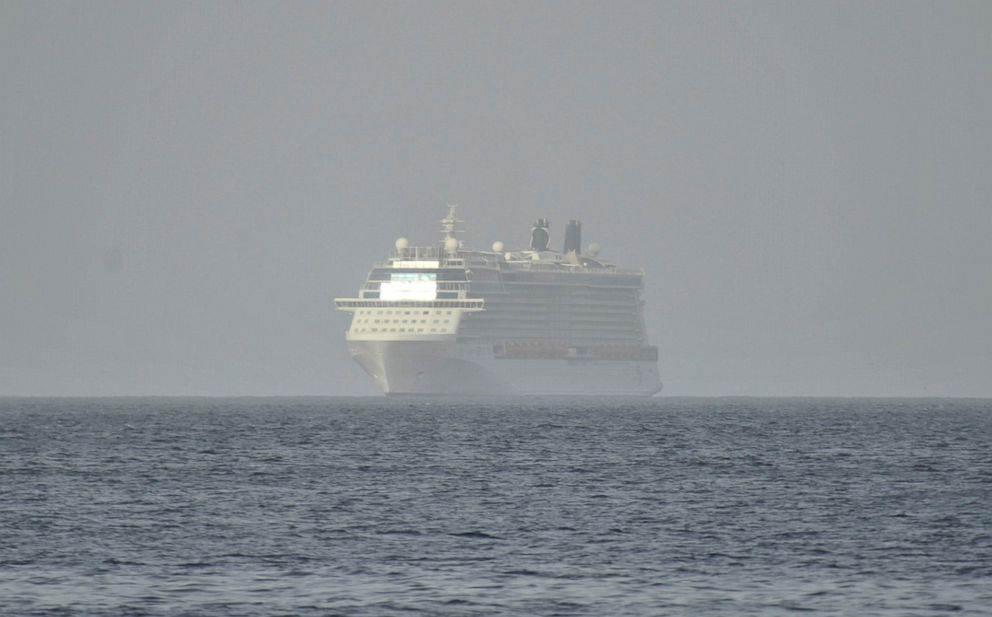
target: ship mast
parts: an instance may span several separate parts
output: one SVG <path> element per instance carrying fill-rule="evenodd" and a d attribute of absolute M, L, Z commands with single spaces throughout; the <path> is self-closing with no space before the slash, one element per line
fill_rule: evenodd
<path fill-rule="evenodd" d="M 464 231 L 459 225 L 465 221 L 457 218 L 456 213 L 458 206 L 457 204 L 448 204 L 449 211 L 446 217 L 441 220 L 441 231 L 444 235 L 443 247 L 446 252 L 452 254 L 456 253 L 461 244 L 459 240 L 455 237 L 455 234 Z"/>
<path fill-rule="evenodd" d="M 465 230 L 459 228 L 459 224 L 464 223 L 464 221 L 456 217 L 456 211 L 459 206 L 456 204 L 449 204 L 448 206 L 449 210 L 447 216 L 441 220 L 441 232 L 445 234 L 443 239 L 455 238 L 454 234 Z"/>

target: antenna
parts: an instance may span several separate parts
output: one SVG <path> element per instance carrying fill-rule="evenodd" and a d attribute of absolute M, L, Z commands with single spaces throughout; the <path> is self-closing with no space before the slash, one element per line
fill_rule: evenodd
<path fill-rule="evenodd" d="M 458 206 L 457 204 L 448 204 L 448 208 L 449 210 L 447 216 L 441 220 L 441 231 L 444 235 L 445 239 L 454 238 L 454 234 L 465 230 L 458 227 L 463 221 L 455 216 Z"/>

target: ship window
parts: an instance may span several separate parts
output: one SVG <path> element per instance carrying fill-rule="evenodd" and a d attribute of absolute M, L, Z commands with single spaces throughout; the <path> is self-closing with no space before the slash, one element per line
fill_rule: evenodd
<path fill-rule="evenodd" d="M 433 281 L 437 281 L 437 274 L 432 272 L 392 272 L 389 278 L 390 281 L 410 282 Z"/>
<path fill-rule="evenodd" d="M 428 315 L 429 313 L 430 312 L 426 310 L 424 311 L 423 312 L 424 315 Z"/>

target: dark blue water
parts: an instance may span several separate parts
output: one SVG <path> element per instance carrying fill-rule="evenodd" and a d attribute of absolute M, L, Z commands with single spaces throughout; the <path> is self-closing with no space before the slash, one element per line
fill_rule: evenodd
<path fill-rule="evenodd" d="M 680 615 L 775 615 L 798 611 L 840 615 L 991 614 L 992 610 L 992 400 L 656 400 L 632 403 L 541 400 L 471 402 L 389 401 L 378 399 L 82 399 L 76 400 L 0 399 L 0 615 Z"/>

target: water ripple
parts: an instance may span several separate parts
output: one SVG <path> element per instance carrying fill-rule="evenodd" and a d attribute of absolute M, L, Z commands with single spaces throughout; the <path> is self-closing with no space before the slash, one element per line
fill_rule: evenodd
<path fill-rule="evenodd" d="M 0 614 L 21 615 L 640 615 L 651 614 L 770 615 L 794 613 L 880 615 L 987 614 L 992 594 L 992 402 L 979 400 L 665 399 L 637 402 L 585 401 L 396 401 L 376 399 L 0 399 Z"/>

